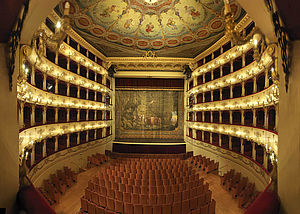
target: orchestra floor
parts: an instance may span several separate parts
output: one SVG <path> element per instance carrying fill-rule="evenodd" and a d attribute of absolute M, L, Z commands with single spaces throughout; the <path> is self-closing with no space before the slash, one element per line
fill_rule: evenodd
<path fill-rule="evenodd" d="M 84 194 L 84 190 L 87 186 L 88 181 L 95 175 L 99 167 L 95 167 L 79 174 L 78 177 L 78 182 L 69 189 L 66 192 L 60 199 L 60 203 L 53 207 L 57 214 L 75 214 L 79 212 L 80 208 L 80 197 Z M 200 176 L 204 178 L 205 181 L 209 183 L 209 188 L 212 192 L 212 196 L 216 201 L 216 214 L 242 214 L 246 210 L 238 208 L 238 201 L 232 198 L 231 194 L 221 187 L 220 182 L 220 177 L 214 174 L 208 174 L 200 173 Z"/>

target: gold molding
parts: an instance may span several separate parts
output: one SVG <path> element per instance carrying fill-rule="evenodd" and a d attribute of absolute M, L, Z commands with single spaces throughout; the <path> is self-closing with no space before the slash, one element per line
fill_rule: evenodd
<path fill-rule="evenodd" d="M 49 124 L 33 127 L 26 129 L 19 133 L 19 153 L 20 155 L 24 153 L 26 147 L 27 148 L 31 148 L 36 142 L 40 142 L 44 139 L 52 137 L 76 132 L 85 131 L 93 129 L 103 128 L 107 127 L 112 126 L 112 121 L 85 121 L 81 122 L 75 122 L 63 123 Z"/>
<path fill-rule="evenodd" d="M 226 124 L 207 123 L 203 122 L 191 122 L 187 121 L 187 128 L 192 128 L 192 129 L 205 131 L 222 134 L 233 136 L 246 139 L 252 141 L 256 142 L 259 145 L 261 145 L 268 150 L 269 153 L 274 152 L 277 156 L 278 154 L 278 134 L 275 133 L 267 130 L 254 127 L 242 126 L 240 125 Z"/>
<path fill-rule="evenodd" d="M 254 94 L 242 97 L 212 102 L 195 104 L 192 108 L 188 108 L 188 112 L 197 111 L 214 111 L 235 110 L 243 110 L 247 109 L 260 108 L 269 106 L 273 106 L 279 102 L 279 90 L 278 85 L 274 84 L 273 85 L 262 91 Z"/>

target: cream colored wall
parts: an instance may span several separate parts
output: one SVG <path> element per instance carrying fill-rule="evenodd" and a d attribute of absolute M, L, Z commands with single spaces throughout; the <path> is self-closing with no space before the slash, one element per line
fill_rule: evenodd
<path fill-rule="evenodd" d="M 0 108 L 0 149 L 1 153 L 0 158 L 0 207 L 5 208 L 11 208 L 15 200 L 15 197 L 18 190 L 19 181 L 18 179 L 19 175 L 18 144 L 18 137 L 17 114 L 16 85 L 16 83 L 14 83 L 12 91 L 9 90 L 9 86 L 8 69 L 6 63 L 6 54 L 7 56 L 6 48 L 6 44 L 0 42 L 0 101 L 1 99 Z"/>
<path fill-rule="evenodd" d="M 31 170 L 28 175 L 33 184 L 37 187 L 41 187 L 44 179 L 49 179 L 50 174 L 56 173 L 57 170 L 61 169 L 65 166 L 71 167 L 70 168 L 78 173 L 80 167 L 81 168 L 86 169 L 87 163 L 87 157 L 97 153 L 104 154 L 106 148 L 111 142 L 111 137 L 104 140 L 91 142 L 58 152 L 54 154 L 49 156 L 41 161 L 34 167 Z"/>
<path fill-rule="evenodd" d="M 300 41 L 298 41 L 293 43 L 292 63 L 290 71 L 291 71 L 289 87 L 288 93 L 285 90 L 284 72 L 280 68 L 280 92 L 279 115 L 279 146 L 278 169 L 278 189 L 282 207 L 282 213 L 293 214 L 299 213 L 300 189 Z"/>

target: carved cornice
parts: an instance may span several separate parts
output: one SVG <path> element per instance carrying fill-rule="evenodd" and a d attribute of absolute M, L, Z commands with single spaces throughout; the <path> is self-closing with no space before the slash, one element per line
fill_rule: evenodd
<path fill-rule="evenodd" d="M 192 59 L 186 58 L 178 58 L 158 57 L 109 57 L 108 59 L 111 63 L 116 65 L 118 71 L 128 70 L 135 71 L 133 70 L 152 71 L 183 71 L 183 66 L 188 64 L 192 62 Z"/>
<path fill-rule="evenodd" d="M 192 129 L 206 131 L 216 133 L 233 136 L 246 139 L 255 142 L 259 145 L 261 145 L 267 149 L 270 154 L 273 151 L 277 156 L 278 154 L 278 134 L 275 133 L 270 131 L 254 127 L 242 126 L 239 125 L 225 124 L 208 123 L 202 122 L 193 122 L 187 121 L 187 127 Z"/>

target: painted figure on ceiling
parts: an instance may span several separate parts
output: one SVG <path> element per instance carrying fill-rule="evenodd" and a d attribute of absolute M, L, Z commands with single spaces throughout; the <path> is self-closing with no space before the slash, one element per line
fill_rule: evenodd
<path fill-rule="evenodd" d="M 147 24 L 146 27 L 145 31 L 148 33 L 153 32 L 154 26 L 151 22 Z"/>
<path fill-rule="evenodd" d="M 131 19 L 127 19 L 125 23 L 124 24 L 124 28 L 126 29 L 130 29 L 130 25 L 131 25 L 133 21 L 132 17 Z"/>
<path fill-rule="evenodd" d="M 116 5 L 112 5 L 108 7 L 101 13 L 99 15 L 103 17 L 110 17 L 110 13 L 111 13 L 118 10 L 116 10 Z"/>
<path fill-rule="evenodd" d="M 171 18 L 168 19 L 167 26 L 173 30 L 176 30 L 177 28 L 175 21 L 174 22 L 173 18 L 169 17 Z"/>
<path fill-rule="evenodd" d="M 190 14 L 192 17 L 192 19 L 195 19 L 200 16 L 200 12 L 199 11 L 195 11 L 197 10 L 192 6 L 185 6 L 186 13 Z"/>

